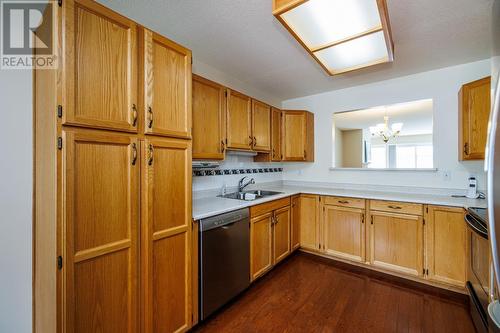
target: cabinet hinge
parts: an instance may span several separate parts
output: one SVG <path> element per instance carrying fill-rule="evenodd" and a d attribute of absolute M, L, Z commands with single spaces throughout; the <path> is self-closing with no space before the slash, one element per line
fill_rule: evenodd
<path fill-rule="evenodd" d="M 63 110 L 63 109 L 62 105 L 58 105 L 57 108 L 57 114 L 58 118 L 62 118 Z"/>
<path fill-rule="evenodd" d="M 58 6 L 61 7 L 62 7 L 62 3 L 63 1 L 62 0 L 58 0 Z"/>
<path fill-rule="evenodd" d="M 426 275 L 429 275 L 429 272 L 427 268 L 426 271 Z"/>
<path fill-rule="evenodd" d="M 57 147 L 60 151 L 63 147 L 63 141 L 62 137 L 58 137 L 57 142 Z"/>
<path fill-rule="evenodd" d="M 319 197 L 319 202 L 321 202 L 321 197 Z"/>
<path fill-rule="evenodd" d="M 423 225 L 425 225 L 426 221 L 425 222 L 425 217 L 423 220 Z"/>
<path fill-rule="evenodd" d="M 429 208 L 427 206 L 426 208 L 426 213 L 430 212 L 429 211 Z"/>
<path fill-rule="evenodd" d="M 229 96 L 228 95 L 228 93 L 226 89 L 225 91 L 224 94 L 225 92 L 225 97 Z"/>
<path fill-rule="evenodd" d="M 57 267 L 60 271 L 62 269 L 63 265 L 63 260 L 62 256 L 58 256 L 57 259 Z"/>
<path fill-rule="evenodd" d="M 424 267 L 423 272 L 422 274 L 425 275 L 426 271 Z"/>
<path fill-rule="evenodd" d="M 373 226 L 373 216 L 371 216 L 371 223 Z"/>

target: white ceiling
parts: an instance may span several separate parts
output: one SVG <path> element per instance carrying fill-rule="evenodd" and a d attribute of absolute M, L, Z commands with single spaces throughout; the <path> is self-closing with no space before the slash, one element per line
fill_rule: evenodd
<path fill-rule="evenodd" d="M 172 39 L 192 49 L 194 58 L 279 99 L 283 100 L 387 79 L 448 66 L 490 58 L 490 29 L 492 0 L 387 0 L 395 47 L 395 62 L 333 77 L 328 76 L 313 59 L 272 15 L 272 0 L 263 0 L 98 0 L 103 4 Z"/>
<path fill-rule="evenodd" d="M 336 113 L 332 116 L 336 128 L 343 130 L 362 129 L 367 129 L 370 127 L 384 122 L 384 117 L 386 114 L 389 118 L 389 125 L 400 122 L 404 124 L 400 135 L 412 135 L 433 134 L 433 102 L 431 98 L 425 100 L 415 101 L 406 103 L 402 103 L 359 110 Z"/>

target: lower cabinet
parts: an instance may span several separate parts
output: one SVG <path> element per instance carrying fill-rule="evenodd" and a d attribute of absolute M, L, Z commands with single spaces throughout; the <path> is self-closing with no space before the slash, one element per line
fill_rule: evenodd
<path fill-rule="evenodd" d="M 180 332 L 187 331 L 191 325 L 192 300 L 191 295 L 192 286 L 191 279 L 191 190 L 191 141 L 175 139 L 148 139 L 143 142 L 142 151 L 143 168 L 142 189 L 141 257 L 142 267 L 141 289 L 143 304 L 143 332 Z"/>
<path fill-rule="evenodd" d="M 370 264 L 377 267 L 413 276 L 423 276 L 423 220 L 421 216 L 386 212 L 371 211 L 370 240 Z"/>
<path fill-rule="evenodd" d="M 296 195 L 291 198 L 291 249 L 292 251 L 300 247 L 300 195 Z"/>
<path fill-rule="evenodd" d="M 328 254 L 359 262 L 365 262 L 365 216 L 364 209 L 358 209 L 354 208 L 325 205 L 323 211 L 323 234 L 324 238 L 323 245 L 323 251 Z"/>
<path fill-rule="evenodd" d="M 300 228 L 299 232 L 300 236 L 300 246 L 303 248 L 316 251 L 320 248 L 319 241 L 320 228 L 319 223 L 319 196 L 315 195 L 301 194 L 298 203 L 298 212 L 297 214 L 300 218 Z"/>
<path fill-rule="evenodd" d="M 467 267 L 467 228 L 464 222 L 464 210 L 461 208 L 457 208 L 438 206 L 427 206 L 425 216 L 426 226 L 426 278 L 432 281 L 463 287 L 466 281 Z"/>
<path fill-rule="evenodd" d="M 291 232 L 290 228 L 291 219 L 290 198 L 285 198 L 251 207 L 250 212 L 251 219 L 250 222 L 250 272 L 252 281 L 262 275 L 291 253 L 291 245 L 290 238 Z"/>

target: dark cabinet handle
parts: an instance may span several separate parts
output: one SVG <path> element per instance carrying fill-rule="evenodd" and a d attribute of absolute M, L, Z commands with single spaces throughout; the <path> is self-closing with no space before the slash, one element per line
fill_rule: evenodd
<path fill-rule="evenodd" d="M 132 121 L 132 126 L 135 127 L 137 123 L 138 115 L 136 104 L 133 104 L 132 107 L 132 117 L 133 123 Z"/>
<path fill-rule="evenodd" d="M 463 151 L 465 155 L 469 155 L 469 145 L 470 144 L 466 143 L 464 145 Z"/>
<path fill-rule="evenodd" d="M 249 144 L 252 148 L 253 144 L 253 140 L 252 136 L 249 136 L 250 142 Z"/>
<path fill-rule="evenodd" d="M 395 206 L 389 205 L 388 208 L 399 210 L 403 208 L 399 206 Z"/>
<path fill-rule="evenodd" d="M 132 143 L 132 165 L 135 165 L 137 160 L 137 150 L 136 143 Z"/>
<path fill-rule="evenodd" d="M 257 141 L 255 135 L 253 138 L 253 145 L 256 146 L 257 145 Z"/>
<path fill-rule="evenodd" d="M 152 144 L 149 144 L 149 153 L 148 164 L 150 167 L 153 163 L 154 153 L 154 149 Z"/>
<path fill-rule="evenodd" d="M 343 204 L 348 204 L 349 202 L 350 201 L 343 200 L 339 200 L 338 203 Z"/>
<path fill-rule="evenodd" d="M 153 114 L 152 107 L 150 106 L 148 106 L 148 128 L 150 128 L 151 130 L 153 123 Z"/>
<path fill-rule="evenodd" d="M 224 140 L 221 140 L 221 153 L 224 153 L 225 149 L 225 145 Z"/>

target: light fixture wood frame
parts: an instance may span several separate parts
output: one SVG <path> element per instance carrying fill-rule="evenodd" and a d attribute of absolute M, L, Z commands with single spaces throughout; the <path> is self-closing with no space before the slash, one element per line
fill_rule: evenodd
<path fill-rule="evenodd" d="M 306 44 L 293 29 L 281 16 L 283 14 L 305 3 L 310 0 L 273 0 L 273 14 L 291 34 L 304 48 L 319 64 L 330 76 L 341 74 L 353 71 L 383 63 L 394 61 L 394 46 L 386 1 L 387 0 L 376 0 L 380 17 L 381 25 L 350 37 L 311 49 Z M 384 33 L 384 37 L 386 44 L 388 56 L 380 59 L 376 59 L 371 62 L 347 68 L 337 71 L 329 68 L 324 64 L 320 60 L 314 53 L 328 48 L 379 32 L 381 31 Z"/>

